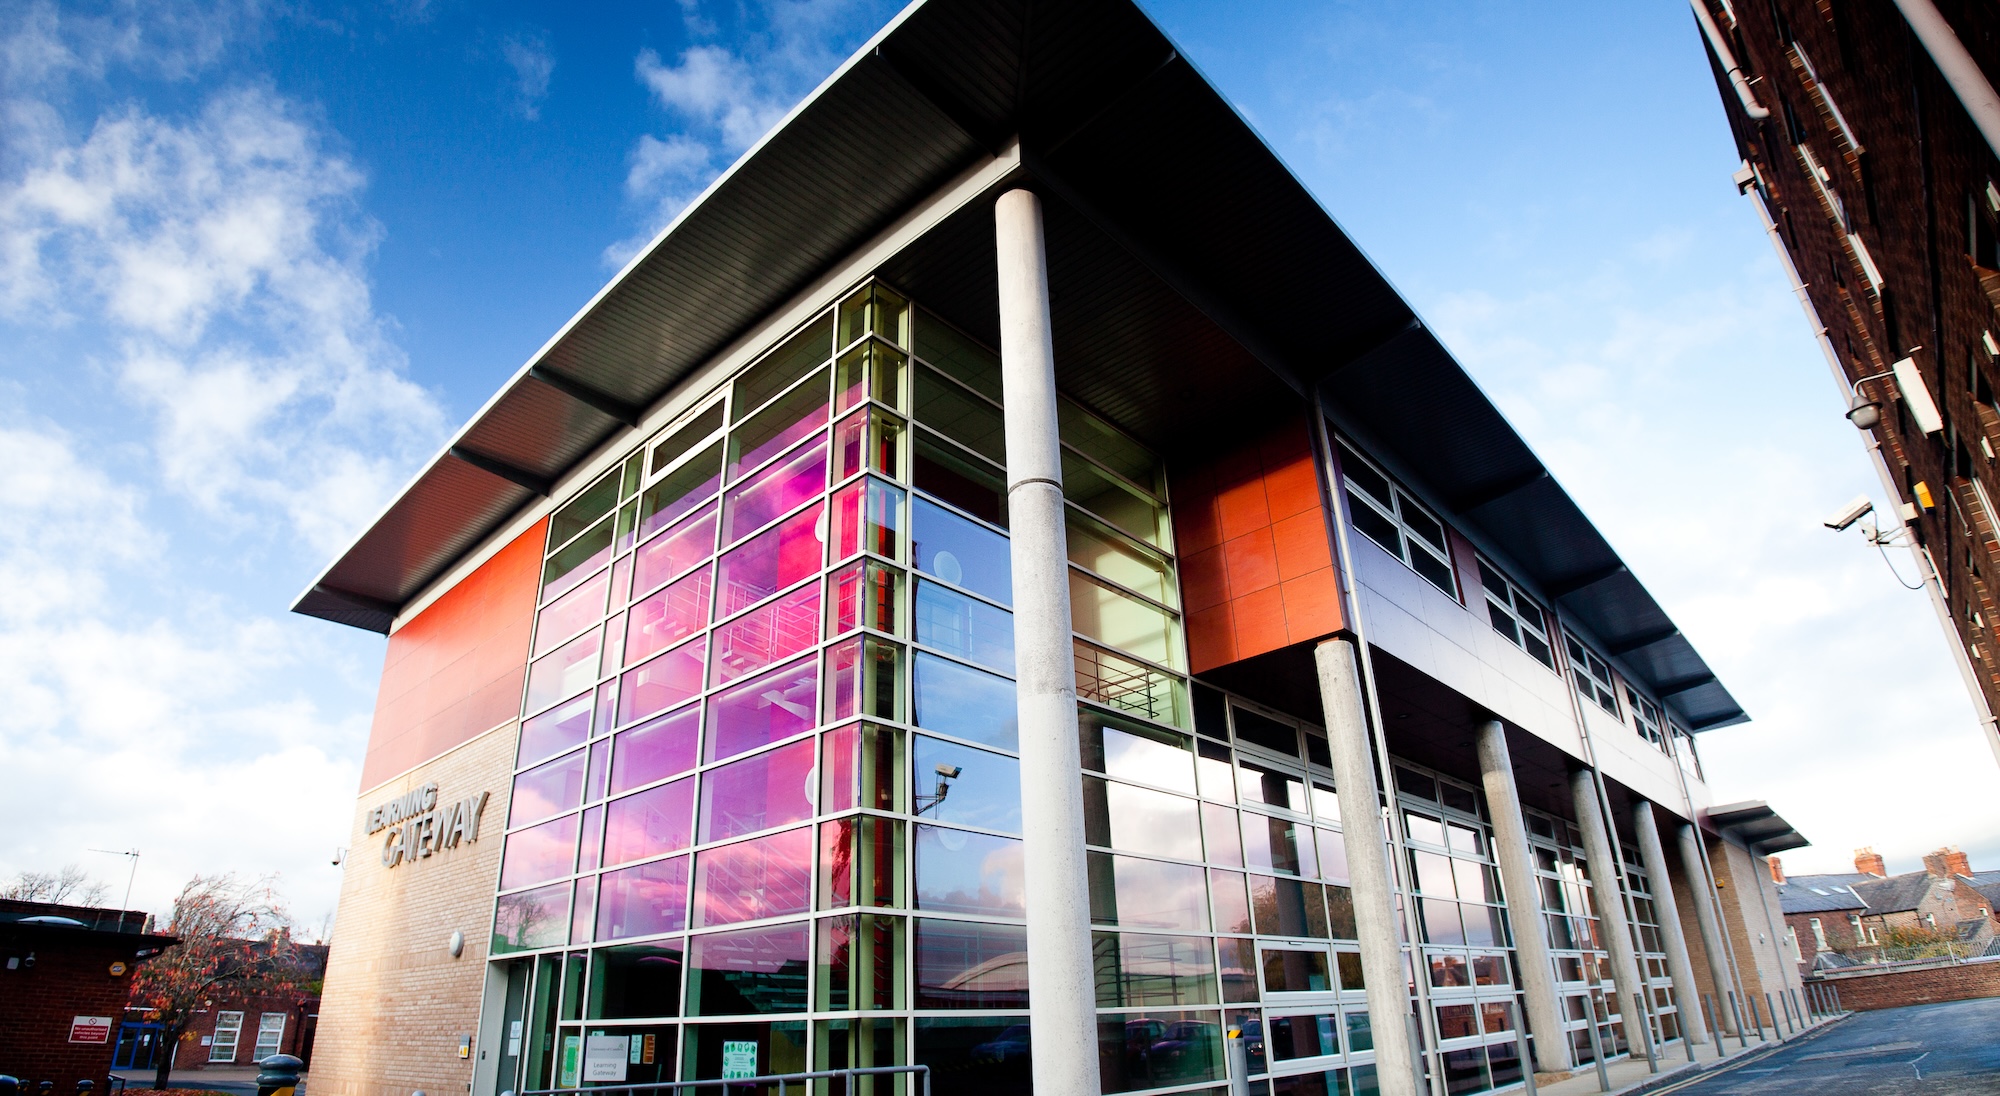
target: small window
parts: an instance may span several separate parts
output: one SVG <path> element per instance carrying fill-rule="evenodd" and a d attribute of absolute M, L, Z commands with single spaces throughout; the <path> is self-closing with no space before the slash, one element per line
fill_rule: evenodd
<path fill-rule="evenodd" d="M 1458 593 L 1444 524 L 1344 442 L 1340 444 L 1341 471 L 1347 494 L 1350 519 L 1356 529 L 1393 554 L 1445 593 L 1456 598 Z"/>
<path fill-rule="evenodd" d="M 1565 630 L 1564 636 L 1572 673 L 1578 692 L 1586 698 L 1592 700 L 1614 717 L 1622 718 L 1609 664 L 1587 648 L 1572 634 Z"/>
<path fill-rule="evenodd" d="M 1638 693 L 1628 684 L 1625 689 L 1626 699 L 1633 712 L 1635 728 L 1642 737 L 1664 752 L 1668 747 L 1661 710 Z"/>
<path fill-rule="evenodd" d="M 1555 670 L 1555 660 L 1549 638 L 1548 618 L 1543 609 L 1517 586 L 1484 559 L 1479 559 L 1478 566 L 1485 592 L 1489 619 L 1495 631 L 1526 651 L 1551 670 Z"/>
<path fill-rule="evenodd" d="M 1817 918 L 1810 918 L 1809 923 L 1815 942 L 1816 949 L 1825 950 L 1828 946 L 1827 938 L 1821 919 Z"/>
<path fill-rule="evenodd" d="M 217 1013 L 216 1023 L 211 1042 L 209 1062 L 214 1063 L 231 1063 L 235 1061 L 237 1047 L 245 1014 L 240 1011 L 222 1011 Z"/>

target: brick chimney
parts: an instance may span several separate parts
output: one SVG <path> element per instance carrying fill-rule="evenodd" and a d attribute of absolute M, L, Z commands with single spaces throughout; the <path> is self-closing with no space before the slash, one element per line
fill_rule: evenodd
<path fill-rule="evenodd" d="M 1970 875 L 1969 858 L 1956 847 L 1948 846 L 1939 848 L 1923 857 L 1926 873 L 1936 877 L 1949 877 L 1955 875 Z"/>
<path fill-rule="evenodd" d="M 1886 877 L 1886 865 L 1884 859 L 1869 846 L 1855 850 L 1854 863 L 1857 872 L 1878 877 Z"/>
<path fill-rule="evenodd" d="M 1776 856 L 1770 856 L 1766 858 L 1773 881 L 1782 886 L 1786 881 L 1780 858 Z"/>

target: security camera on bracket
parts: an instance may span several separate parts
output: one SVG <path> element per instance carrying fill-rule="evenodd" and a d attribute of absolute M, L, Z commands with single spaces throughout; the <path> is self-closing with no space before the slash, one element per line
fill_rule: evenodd
<path fill-rule="evenodd" d="M 1825 527 L 1836 532 L 1842 532 L 1867 518 L 1868 522 L 1862 529 L 1862 533 L 1869 543 L 1879 546 L 1902 544 L 1908 535 L 1907 526 L 1886 533 L 1881 531 L 1874 517 L 1875 510 L 1873 504 L 1866 495 L 1858 495 L 1823 523 Z"/>

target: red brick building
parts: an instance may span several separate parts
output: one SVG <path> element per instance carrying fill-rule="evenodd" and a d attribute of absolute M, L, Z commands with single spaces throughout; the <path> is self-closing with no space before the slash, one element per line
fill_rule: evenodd
<path fill-rule="evenodd" d="M 1973 873 L 1967 855 L 1955 847 L 1943 847 L 1923 857 L 1924 870 L 1888 876 L 1883 858 L 1867 847 L 1856 851 L 1854 873 L 1786 877 L 1775 857 L 1771 861 L 1792 954 L 1804 971 L 1821 971 L 1868 963 L 1910 958 L 1909 949 L 1897 947 L 1898 930 L 1907 930 L 1952 945 L 1957 958 L 1985 953 L 2000 940 L 2000 918 L 1995 912 L 1993 872 Z"/>
<path fill-rule="evenodd" d="M 0 899 L 0 1072 L 30 1084 L 52 1081 L 57 1092 L 72 1092 L 79 1080 L 91 1080 L 101 1091 L 108 1081 L 119 1018 L 124 1014 L 136 966 L 177 942 L 173 937 L 146 932 L 146 913 Z"/>
<path fill-rule="evenodd" d="M 1882 482 L 1900 513 L 1880 515 L 1880 532 L 1908 548 L 1962 657 L 1959 661 L 1997 753 L 1992 713 L 2000 702 L 2000 607 L 1995 588 L 2000 551 L 1993 500 L 2000 495 L 2000 382 L 2000 160 L 2000 114 L 1979 120 L 1967 105 L 1994 102 L 1993 77 L 2000 72 L 2000 7 L 1968 0 L 1772 0 L 1768 4 L 1696 0 L 1697 15 L 1743 166 L 1737 181 L 1760 211 L 1786 264 Z"/>
<path fill-rule="evenodd" d="M 245 1067 L 273 1054 L 290 1054 L 310 1063 L 328 949 L 326 944 L 291 945 L 289 954 L 298 966 L 299 988 L 286 993 L 244 996 L 231 993 L 219 994 L 200 1010 L 180 1041 L 174 1066 L 176 1072 L 219 1067 Z"/>

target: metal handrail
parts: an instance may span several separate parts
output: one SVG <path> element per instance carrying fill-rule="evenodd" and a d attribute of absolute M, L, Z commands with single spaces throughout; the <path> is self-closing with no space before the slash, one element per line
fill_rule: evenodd
<path fill-rule="evenodd" d="M 690 1080 L 630 1085 L 605 1085 L 522 1091 L 515 1096 L 606 1096 L 613 1093 L 672 1092 L 710 1088 L 738 1085 L 759 1085 L 778 1084 L 780 1094 L 786 1093 L 792 1082 L 803 1084 L 812 1080 L 841 1078 L 847 1080 L 847 1096 L 853 1096 L 853 1080 L 858 1077 L 913 1073 L 921 1076 L 920 1096 L 930 1096 L 930 1065 L 917 1065 L 862 1067 L 743 1078 Z"/>

